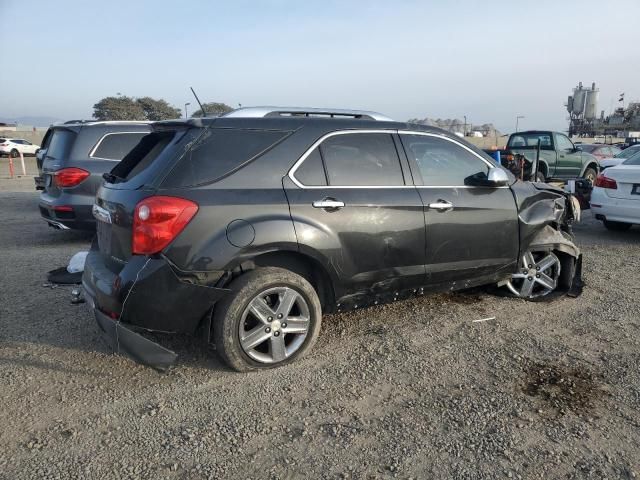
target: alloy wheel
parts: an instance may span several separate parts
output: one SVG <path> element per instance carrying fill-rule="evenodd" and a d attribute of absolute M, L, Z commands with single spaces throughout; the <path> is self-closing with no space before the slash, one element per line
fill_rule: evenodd
<path fill-rule="evenodd" d="M 550 252 L 545 252 L 527 251 L 522 257 L 519 271 L 513 274 L 506 287 L 515 295 L 521 298 L 536 298 L 545 296 L 554 291 L 557 287 L 560 274 L 560 262 L 557 256 Z"/>
<path fill-rule="evenodd" d="M 278 363 L 284 361 L 296 352 L 303 344 L 308 333 L 310 324 L 310 313 L 309 306 L 302 295 L 297 291 L 288 287 L 275 287 L 264 291 L 255 296 L 249 303 L 243 312 L 239 326 L 239 336 L 241 348 L 249 357 L 258 362 L 265 363 Z"/>

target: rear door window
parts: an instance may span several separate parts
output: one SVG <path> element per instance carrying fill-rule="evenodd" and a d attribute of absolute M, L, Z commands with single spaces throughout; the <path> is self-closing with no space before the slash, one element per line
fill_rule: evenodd
<path fill-rule="evenodd" d="M 320 153 L 326 169 L 326 175 L 329 186 L 400 186 L 405 185 L 399 158 L 392 136 L 386 133 L 350 133 L 331 136 L 320 145 Z"/>
<path fill-rule="evenodd" d="M 123 159 L 125 155 L 131 151 L 148 132 L 119 132 L 117 133 L 109 133 L 102 137 L 91 152 L 90 157 L 95 158 L 119 161 Z"/>
<path fill-rule="evenodd" d="M 208 128 L 203 130 L 192 146 L 175 167 L 165 181 L 165 186 L 190 186 L 214 182 L 231 173 L 264 153 L 290 133 L 286 131 L 240 129 Z"/>

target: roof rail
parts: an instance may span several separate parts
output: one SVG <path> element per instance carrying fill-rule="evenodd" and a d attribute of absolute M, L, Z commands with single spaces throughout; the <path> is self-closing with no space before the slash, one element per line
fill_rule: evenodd
<path fill-rule="evenodd" d="M 273 117 L 319 117 L 342 118 L 350 118 L 383 121 L 394 121 L 390 118 L 377 112 L 353 110 L 324 108 L 279 107 L 266 106 L 260 107 L 245 107 L 234 110 L 222 116 L 225 117 L 254 118 Z"/>

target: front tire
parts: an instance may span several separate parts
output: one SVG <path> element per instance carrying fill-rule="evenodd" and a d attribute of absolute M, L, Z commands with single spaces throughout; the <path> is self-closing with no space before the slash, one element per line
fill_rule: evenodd
<path fill-rule="evenodd" d="M 10 153 L 10 157 L 13 158 L 17 158 L 19 157 L 19 153 L 17 149 L 12 149 Z"/>
<path fill-rule="evenodd" d="M 316 291 L 306 279 L 285 269 L 272 267 L 257 268 L 237 278 L 230 285 L 231 293 L 214 307 L 213 336 L 217 351 L 224 361 L 233 369 L 243 372 L 254 370 L 278 367 L 289 363 L 301 357 L 312 348 L 319 334 L 321 323 L 321 305 Z"/>
<path fill-rule="evenodd" d="M 626 231 L 630 229 L 632 225 L 632 224 L 628 223 L 620 222 L 615 221 L 603 220 L 603 225 L 604 223 L 605 228 L 611 231 Z"/>
<path fill-rule="evenodd" d="M 524 253 L 519 264 L 519 271 L 513 274 L 506 286 L 513 296 L 528 300 L 533 300 L 548 296 L 556 290 L 559 283 L 561 271 L 561 264 L 559 259 L 553 252 L 549 252 L 545 250 L 531 250 Z"/>

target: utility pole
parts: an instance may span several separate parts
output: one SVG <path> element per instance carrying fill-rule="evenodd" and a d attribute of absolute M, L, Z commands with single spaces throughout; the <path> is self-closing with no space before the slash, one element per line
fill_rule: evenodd
<path fill-rule="evenodd" d="M 467 129 L 467 118 L 465 114 L 464 117 L 464 125 L 463 136 L 466 137 Z"/>
<path fill-rule="evenodd" d="M 188 119 L 188 113 L 187 108 L 190 104 L 190 102 L 186 102 L 188 103 L 185 103 L 184 107 L 185 113 L 185 119 Z"/>
<path fill-rule="evenodd" d="M 519 122 L 520 118 L 521 119 L 527 118 L 524 116 L 517 116 L 516 119 L 516 125 L 515 132 L 518 132 Z"/>

